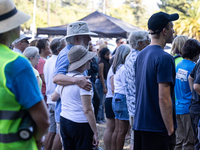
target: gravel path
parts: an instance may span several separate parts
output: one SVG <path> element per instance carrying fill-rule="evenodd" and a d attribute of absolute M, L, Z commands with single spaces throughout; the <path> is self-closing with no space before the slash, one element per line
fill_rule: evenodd
<path fill-rule="evenodd" d="M 106 128 L 106 124 L 98 124 L 97 128 L 98 126 L 99 138 L 99 147 L 104 148 L 102 149 L 106 148 L 104 146 L 103 139 L 103 135 Z M 129 140 L 125 140 L 125 142 L 123 150 L 129 150 L 130 145 L 130 141 Z"/>

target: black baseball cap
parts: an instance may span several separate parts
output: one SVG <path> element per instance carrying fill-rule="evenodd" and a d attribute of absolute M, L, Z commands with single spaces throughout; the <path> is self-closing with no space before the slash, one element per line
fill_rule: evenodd
<path fill-rule="evenodd" d="M 160 33 L 163 29 L 164 28 L 167 26 L 168 22 L 178 20 L 179 16 L 177 13 L 172 14 L 168 14 L 164 12 L 159 12 L 154 14 L 149 18 L 148 23 L 148 29 L 153 31 L 155 32 L 149 34 L 156 34 Z"/>

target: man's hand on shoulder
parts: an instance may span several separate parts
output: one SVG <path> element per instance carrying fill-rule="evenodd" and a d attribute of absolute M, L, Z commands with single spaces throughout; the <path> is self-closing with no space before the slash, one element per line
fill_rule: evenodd
<path fill-rule="evenodd" d="M 74 78 L 76 79 L 75 83 L 81 88 L 86 89 L 84 90 L 90 91 L 92 88 L 92 83 L 87 80 L 88 79 L 92 77 L 90 76 L 85 76 L 83 77 L 78 77 Z"/>

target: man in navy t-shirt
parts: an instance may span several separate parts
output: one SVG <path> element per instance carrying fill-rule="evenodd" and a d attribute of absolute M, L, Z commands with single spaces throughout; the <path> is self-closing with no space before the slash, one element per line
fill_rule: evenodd
<path fill-rule="evenodd" d="M 198 138 L 198 126 L 200 118 L 200 87 L 200 62 L 199 60 L 190 74 L 188 79 L 189 79 L 190 88 L 192 92 L 192 96 L 191 103 L 189 112 L 190 110 L 191 123 L 193 128 L 195 140 L 194 150 L 199 150 L 200 148 L 200 142 Z"/>
<path fill-rule="evenodd" d="M 164 51 L 163 49 L 166 43 L 171 43 L 173 39 L 173 35 L 174 31 L 172 22 L 179 18 L 179 14 L 168 14 L 163 12 L 159 12 L 152 15 L 148 22 L 149 34 L 151 34 L 151 44 L 141 51 L 136 60 L 135 66 L 136 78 L 136 97 L 134 125 L 133 124 L 134 134 L 134 150 L 170 150 L 174 149 L 175 144 L 175 136 L 174 132 L 176 128 L 175 101 L 174 95 L 175 73 L 175 67 L 173 57 Z"/>

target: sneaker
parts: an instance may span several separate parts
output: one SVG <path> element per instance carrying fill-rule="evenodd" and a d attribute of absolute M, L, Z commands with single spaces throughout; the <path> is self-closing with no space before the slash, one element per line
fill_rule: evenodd
<path fill-rule="evenodd" d="M 104 123 L 106 123 L 106 120 L 103 120 Z"/>
<path fill-rule="evenodd" d="M 127 140 L 131 139 L 131 135 L 126 134 L 125 139 L 126 140 Z"/>
<path fill-rule="evenodd" d="M 102 121 L 98 121 L 97 124 L 105 124 L 107 122 L 100 120 Z"/>

